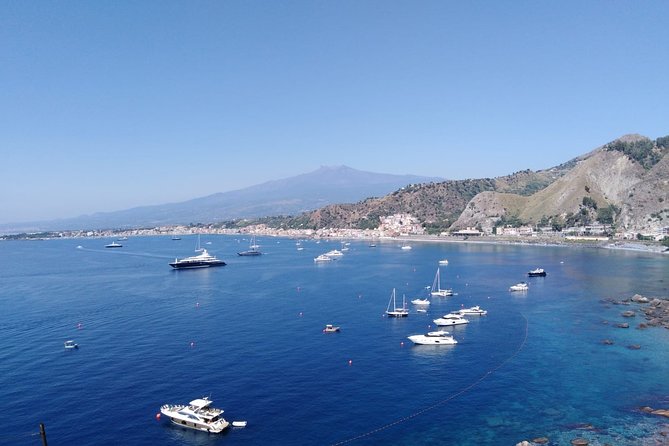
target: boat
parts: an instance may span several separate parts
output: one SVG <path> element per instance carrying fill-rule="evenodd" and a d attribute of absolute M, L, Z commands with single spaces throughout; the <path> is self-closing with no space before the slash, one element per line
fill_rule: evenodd
<path fill-rule="evenodd" d="M 526 282 L 520 282 L 517 284 L 513 285 L 509 287 L 509 291 L 527 291 L 529 288 Z"/>
<path fill-rule="evenodd" d="M 246 427 L 247 425 L 247 421 L 233 421 L 232 424 L 233 427 Z"/>
<path fill-rule="evenodd" d="M 205 397 L 193 400 L 187 405 L 180 405 L 166 404 L 160 407 L 160 413 L 170 418 L 173 423 L 177 425 L 193 429 L 214 433 L 219 433 L 226 429 L 230 423 L 221 416 L 224 411 L 221 409 L 211 407 L 212 401 Z"/>
<path fill-rule="evenodd" d="M 441 259 L 443 260 L 439 260 L 438 264 L 441 265 L 448 265 L 448 263 L 449 263 L 447 259 Z"/>
<path fill-rule="evenodd" d="M 422 306 L 429 306 L 431 302 L 430 303 L 429 296 L 425 298 L 418 298 L 411 300 L 411 303 L 415 305 Z M 429 285 L 426 289 L 430 289 Z"/>
<path fill-rule="evenodd" d="M 128 240 L 128 237 L 127 236 L 123 236 L 117 239 L 119 241 L 124 241 Z"/>
<path fill-rule="evenodd" d="M 440 268 L 438 268 L 431 288 L 431 296 L 445 297 L 454 295 L 452 289 L 440 289 Z"/>
<path fill-rule="evenodd" d="M 401 248 L 403 250 L 410 250 L 413 248 L 409 245 L 402 245 Z"/>
<path fill-rule="evenodd" d="M 68 340 L 64 342 L 64 347 L 69 350 L 72 349 L 78 349 L 78 344 L 77 344 L 72 340 Z"/>
<path fill-rule="evenodd" d="M 460 325 L 469 323 L 469 320 L 465 319 L 459 314 L 454 313 L 450 313 L 445 315 L 439 318 L 432 321 L 438 326 L 445 326 Z"/>
<path fill-rule="evenodd" d="M 528 273 L 528 276 L 531 277 L 544 277 L 547 275 L 546 271 L 542 268 L 537 268 L 532 270 L 531 269 Z"/>
<path fill-rule="evenodd" d="M 390 299 L 386 312 L 387 317 L 395 317 L 399 318 L 408 316 L 409 312 L 408 308 L 406 306 L 406 300 L 403 295 L 403 300 L 402 307 L 397 308 L 396 303 L 396 291 L 394 287 Z M 392 304 L 392 309 L 390 308 Z"/>
<path fill-rule="evenodd" d="M 433 331 L 425 334 L 415 335 L 408 336 L 408 339 L 412 341 L 414 344 L 423 345 L 454 345 L 458 342 L 446 331 Z"/>
<path fill-rule="evenodd" d="M 173 234 L 171 238 L 171 240 L 176 241 L 181 240 L 181 237 L 177 234 Z"/>
<path fill-rule="evenodd" d="M 169 265 L 176 269 L 185 269 L 200 268 L 220 266 L 224 266 L 227 264 L 222 260 L 216 258 L 216 257 L 209 254 L 206 249 L 202 249 L 201 253 L 195 256 L 187 257 L 183 259 L 177 259 Z"/>
<path fill-rule="evenodd" d="M 340 257 L 344 255 L 341 251 L 335 249 L 330 251 L 328 251 L 327 253 L 323 254 L 328 257 Z"/>
<path fill-rule="evenodd" d="M 255 239 L 255 235 L 253 235 L 250 244 L 249 250 L 240 252 L 238 252 L 239 257 L 240 256 L 258 256 L 262 254 L 258 249 L 259 247 L 256 243 Z"/>
<path fill-rule="evenodd" d="M 463 308 L 457 311 L 458 314 L 463 315 L 486 315 L 487 311 L 480 308 L 480 306 L 472 306 L 474 307 L 467 308 Z"/>
<path fill-rule="evenodd" d="M 327 324 L 323 330 L 324 333 L 329 333 L 338 332 L 340 331 L 340 327 L 339 326 L 335 326 L 331 324 Z"/>
<path fill-rule="evenodd" d="M 119 248 L 123 246 L 123 245 L 115 241 L 106 245 L 105 244 L 105 248 Z"/>
<path fill-rule="evenodd" d="M 322 254 L 314 258 L 314 262 L 318 263 L 331 262 L 333 259 L 330 257 L 324 254 Z"/>

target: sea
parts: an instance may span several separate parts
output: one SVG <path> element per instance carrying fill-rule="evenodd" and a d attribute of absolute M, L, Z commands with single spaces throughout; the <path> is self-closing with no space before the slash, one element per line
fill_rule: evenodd
<path fill-rule="evenodd" d="M 515 445 L 520 441 L 546 437 L 549 445 L 569 445 L 573 438 L 584 438 L 592 445 L 668 445 L 668 419 L 642 412 L 639 407 L 669 408 L 669 330 L 659 328 L 637 329 L 643 320 L 639 304 L 617 305 L 610 303 L 639 294 L 651 297 L 669 297 L 669 256 L 650 253 L 587 248 L 459 243 L 411 243 L 412 250 L 401 250 L 399 241 L 326 241 L 257 237 L 263 256 L 239 257 L 236 253 L 249 248 L 248 237 L 202 234 L 201 243 L 212 254 L 228 262 L 225 267 L 173 271 L 168 262 L 195 254 L 196 236 L 131 237 L 118 249 L 104 249 L 111 239 L 93 238 L 0 242 L 0 405 L 4 412 L 1 445 L 41 445 L 41 422 L 49 445 L 471 445 Z M 212 434 L 185 429 L 157 416 L 163 403 L 181 404 L 200 397 L 209 397 L 229 421 L 247 421 L 247 426 Z M 469 324 L 448 329 L 458 342 L 456 346 L 414 346 L 406 336 L 436 330 L 432 320 L 452 311 L 477 304 L 489 312 L 484 316 L 469 316 Z M 454 289 L 453 297 L 433 298 L 429 310 L 397 319 L 384 316 L 394 288 L 398 302 L 426 296 L 439 266 L 442 286 Z M 326 264 L 314 263 L 316 255 L 346 247 L 344 256 Z M 547 277 L 527 278 L 528 270 L 539 267 L 546 269 Z M 528 292 L 509 292 L 509 286 L 527 280 Z M 342 327 L 340 333 L 323 333 L 326 323 Z M 74 340 L 80 348 L 66 351 L 65 340 Z M 623 318 L 625 309 L 637 312 L 635 317 Z M 631 325 L 626 329 L 615 326 L 624 321 Z"/>

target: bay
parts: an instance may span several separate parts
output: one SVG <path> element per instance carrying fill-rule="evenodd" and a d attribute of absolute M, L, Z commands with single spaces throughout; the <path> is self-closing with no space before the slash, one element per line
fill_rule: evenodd
<path fill-rule="evenodd" d="M 655 254 L 607 250 L 470 243 L 412 243 L 413 250 L 402 250 L 397 242 L 385 241 L 374 248 L 355 240 L 342 258 L 327 264 L 314 264 L 313 257 L 340 246 L 339 241 L 303 241 L 299 252 L 293 239 L 258 237 L 263 257 L 236 257 L 250 242 L 242 237 L 209 235 L 201 237 L 210 252 L 229 263 L 226 267 L 174 272 L 167 262 L 192 254 L 196 237 L 132 237 L 119 249 L 104 249 L 109 240 L 81 239 L 0 242 L 0 329 L 0 401 L 8 414 L 0 444 L 39 444 L 38 425 L 44 422 L 50 445 L 91 444 L 237 445 L 250 444 L 307 445 L 338 444 L 457 445 L 510 444 L 544 435 L 554 444 L 565 444 L 576 435 L 590 439 L 592 444 L 651 445 L 663 421 L 638 410 L 641 405 L 669 406 L 669 329 L 635 330 L 642 318 L 624 319 L 619 313 L 639 306 L 623 307 L 602 302 L 607 298 L 624 299 L 636 293 L 651 296 L 668 296 L 669 258 Z M 248 427 L 214 435 L 182 429 L 154 417 L 163 403 L 181 403 L 209 395 L 229 420 L 248 420 Z M 459 343 L 455 346 L 413 346 L 406 336 L 434 329 L 432 320 L 454 309 L 480 304 L 489 314 L 450 330 Z M 455 297 L 435 298 L 428 312 L 397 320 L 383 317 L 393 288 L 409 299 L 425 295 L 437 269 L 438 259 L 450 260 L 441 270 L 442 285 L 454 288 Z M 510 293 L 507 287 L 524 279 L 530 284 L 528 293 Z M 538 266 L 547 269 L 548 277 L 527 279 L 525 272 Z M 321 333 L 328 322 L 341 326 L 341 333 Z M 81 348 L 66 352 L 63 341 L 73 338 Z M 630 322 L 630 329 L 615 328 L 618 322 Z"/>

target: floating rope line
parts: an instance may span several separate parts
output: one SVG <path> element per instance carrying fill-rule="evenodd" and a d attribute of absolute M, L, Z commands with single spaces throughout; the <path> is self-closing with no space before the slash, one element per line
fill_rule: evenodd
<path fill-rule="evenodd" d="M 450 401 L 470 391 L 490 376 L 517 356 L 524 347 L 528 336 L 528 321 L 526 317 L 521 314 L 525 322 L 525 326 L 523 339 L 516 350 L 507 358 L 496 366 L 489 370 L 475 381 L 457 392 L 437 402 L 418 411 L 367 432 L 332 444 L 331 446 L 340 446 L 375 434 L 410 420 Z"/>

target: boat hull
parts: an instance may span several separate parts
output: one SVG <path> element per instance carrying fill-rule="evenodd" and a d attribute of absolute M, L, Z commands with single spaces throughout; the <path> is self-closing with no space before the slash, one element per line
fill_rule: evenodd
<path fill-rule="evenodd" d="M 453 345 L 457 344 L 457 341 L 451 337 L 436 337 L 421 335 L 414 335 L 407 338 L 415 344 L 420 345 Z"/>
<path fill-rule="evenodd" d="M 240 256 L 260 256 L 261 254 L 261 252 L 257 251 L 245 251 L 237 253 Z"/>
<path fill-rule="evenodd" d="M 544 277 L 548 274 L 545 271 L 543 272 L 528 272 L 528 276 L 531 277 Z"/>
<path fill-rule="evenodd" d="M 227 264 L 223 261 L 211 262 L 180 262 L 176 261 L 178 262 L 173 262 L 169 264 L 172 268 L 177 269 L 189 269 L 204 268 L 221 266 L 225 266 Z"/>

